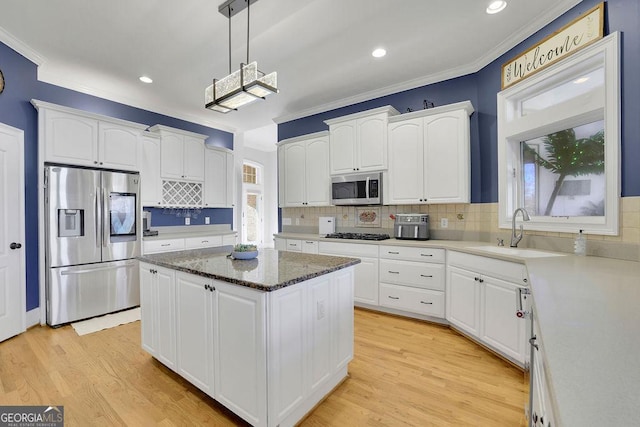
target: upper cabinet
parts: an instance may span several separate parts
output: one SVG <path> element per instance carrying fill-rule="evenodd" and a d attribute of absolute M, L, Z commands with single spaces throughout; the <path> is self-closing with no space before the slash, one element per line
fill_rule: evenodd
<path fill-rule="evenodd" d="M 186 180 L 203 182 L 205 179 L 204 168 L 204 141 L 208 136 L 168 127 L 160 125 L 155 125 L 148 130 L 159 133 L 161 137 L 161 164 L 160 168 L 162 178 L 173 180 Z"/>
<path fill-rule="evenodd" d="M 400 113 L 392 107 L 387 106 L 325 121 L 330 130 L 330 171 L 331 175 L 359 172 L 387 170 L 387 126 L 389 117 L 398 115 Z"/>
<path fill-rule="evenodd" d="M 233 152 L 227 149 L 214 147 L 206 147 L 204 155 L 205 169 L 204 198 L 204 207 L 233 207 L 234 187 L 234 159 Z"/>
<path fill-rule="evenodd" d="M 401 115 L 389 119 L 388 132 L 389 144 L 388 148 L 389 162 L 388 173 L 383 184 L 384 203 L 393 205 L 429 203 L 470 203 L 470 129 L 469 116 L 474 112 L 473 105 L 468 101 L 463 102 Z"/>
<path fill-rule="evenodd" d="M 106 117 L 40 101 L 33 100 L 33 104 L 39 111 L 39 121 L 41 154 L 43 161 L 74 165 L 133 171 L 139 171 L 139 146 L 142 133 L 147 126 L 122 120 Z"/>
<path fill-rule="evenodd" d="M 329 147 L 329 133 L 325 131 L 281 141 L 278 147 L 279 170 L 280 202 L 280 207 L 311 206 L 330 206 Z"/>
<path fill-rule="evenodd" d="M 162 204 L 162 185 L 160 173 L 160 135 L 149 132 L 144 132 L 141 139 L 139 150 L 141 185 L 141 190 L 142 206 L 158 206 Z"/>

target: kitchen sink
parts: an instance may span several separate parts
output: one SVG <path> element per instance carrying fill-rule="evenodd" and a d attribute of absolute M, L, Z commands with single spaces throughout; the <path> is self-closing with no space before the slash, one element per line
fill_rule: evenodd
<path fill-rule="evenodd" d="M 466 248 L 469 249 L 486 252 L 503 255 L 519 257 L 524 258 L 534 258 L 549 257 L 564 256 L 567 254 L 560 253 L 541 251 L 530 249 L 523 249 L 507 247 L 493 246 L 475 246 Z"/>

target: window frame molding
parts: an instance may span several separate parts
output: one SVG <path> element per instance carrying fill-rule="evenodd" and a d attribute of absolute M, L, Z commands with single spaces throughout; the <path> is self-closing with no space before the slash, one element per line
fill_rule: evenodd
<path fill-rule="evenodd" d="M 614 32 L 601 40 L 577 52 L 554 65 L 497 94 L 497 112 L 498 190 L 498 227 L 511 229 L 512 213 L 522 202 L 519 198 L 522 172 L 518 150 L 514 148 L 519 142 L 592 121 L 605 120 L 605 178 L 606 184 L 605 217 L 576 216 L 572 217 L 531 216 L 531 221 L 524 222 L 524 228 L 528 230 L 551 232 L 566 232 L 575 233 L 582 228 L 586 233 L 604 235 L 619 235 L 619 209 L 621 190 L 621 172 L 620 168 L 621 138 L 620 61 L 620 37 L 618 32 Z M 598 88 L 538 112 L 532 113 L 523 118 L 514 118 L 521 108 L 518 104 L 537 93 L 542 93 L 567 76 L 571 71 L 593 59 L 603 54 L 605 78 L 604 88 Z M 567 112 L 578 106 L 581 112 L 576 114 Z"/>

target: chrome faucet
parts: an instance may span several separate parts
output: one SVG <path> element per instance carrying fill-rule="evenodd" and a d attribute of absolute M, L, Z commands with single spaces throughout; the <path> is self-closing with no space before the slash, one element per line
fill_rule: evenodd
<path fill-rule="evenodd" d="M 521 224 L 519 228 L 520 232 L 519 234 L 516 234 L 516 219 L 518 212 L 521 212 L 523 217 L 523 221 L 529 221 L 530 217 L 527 211 L 523 208 L 517 208 L 514 212 L 512 218 L 512 234 L 510 247 L 515 248 L 520 241 L 523 237 L 523 225 Z"/>

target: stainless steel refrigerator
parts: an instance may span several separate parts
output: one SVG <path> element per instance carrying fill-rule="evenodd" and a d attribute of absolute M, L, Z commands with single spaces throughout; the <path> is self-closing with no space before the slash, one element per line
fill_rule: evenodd
<path fill-rule="evenodd" d="M 114 172 L 63 166 L 49 165 L 45 167 L 46 259 L 46 300 L 47 323 L 53 326 L 108 313 L 139 305 L 139 275 L 136 257 L 140 255 L 142 229 L 138 219 L 140 214 L 139 173 Z"/>

